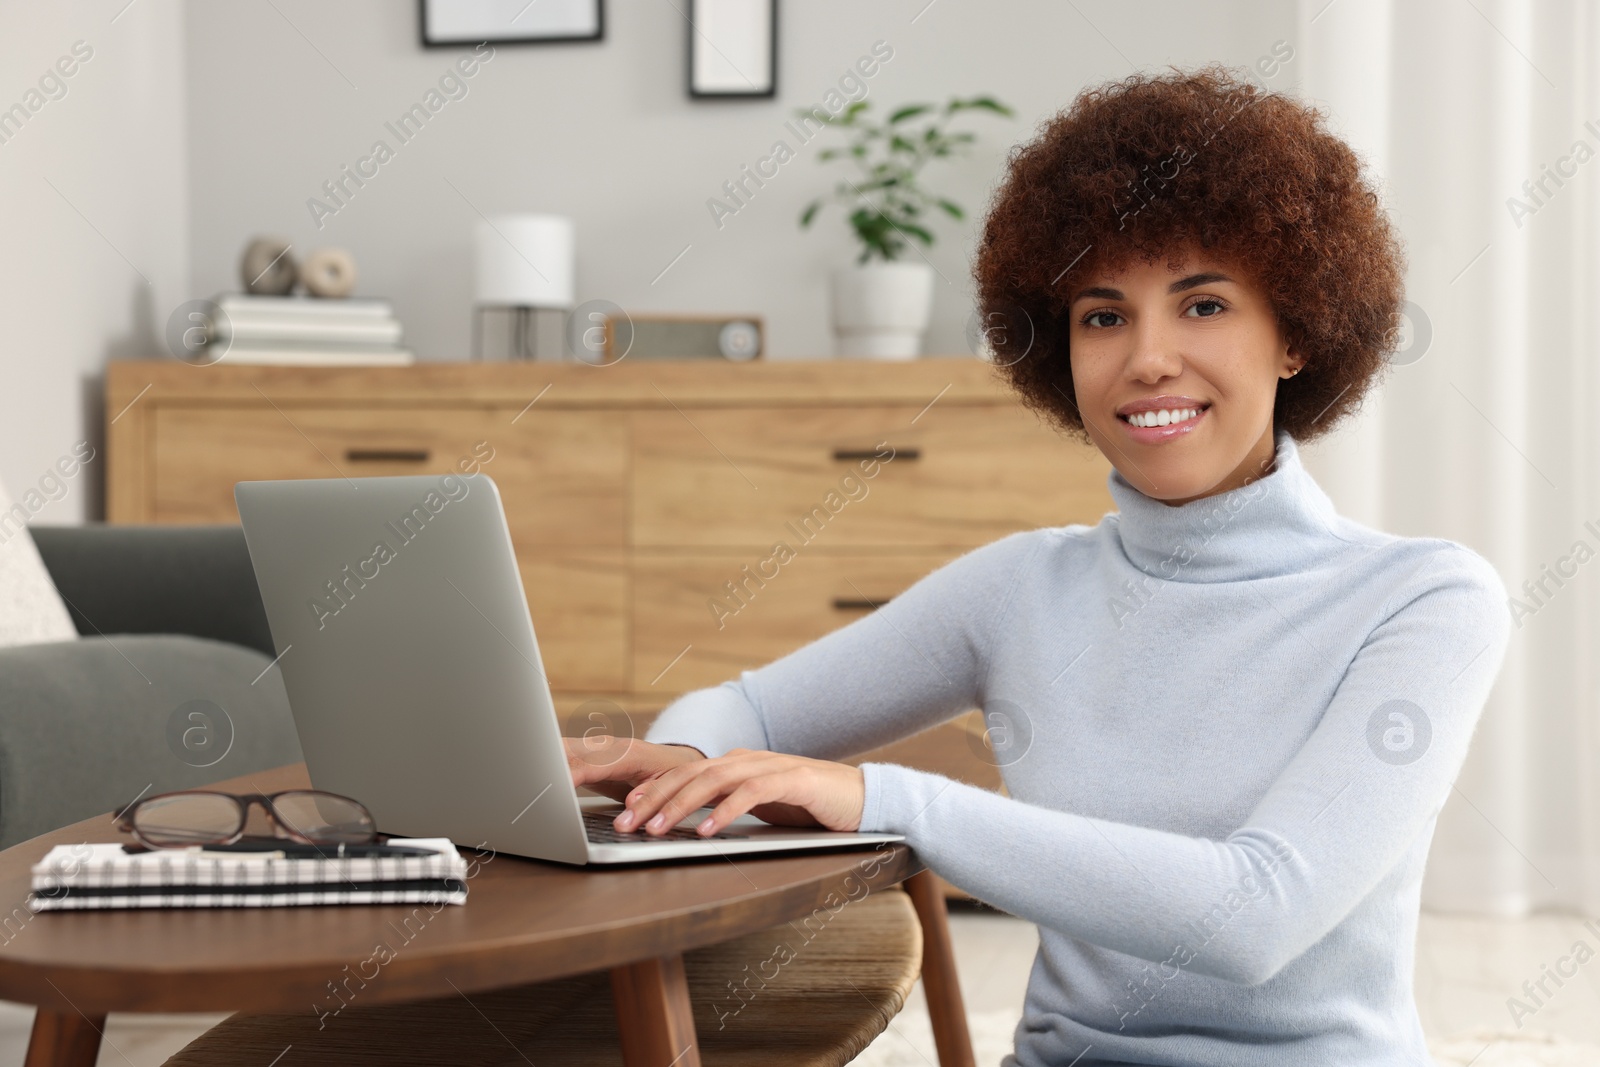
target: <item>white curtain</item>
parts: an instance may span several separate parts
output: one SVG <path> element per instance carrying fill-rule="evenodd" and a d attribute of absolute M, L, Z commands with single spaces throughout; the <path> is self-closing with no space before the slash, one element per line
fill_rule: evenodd
<path fill-rule="evenodd" d="M 1331 126 L 1364 157 L 1408 248 L 1412 345 L 1350 428 L 1307 446 L 1306 464 L 1346 516 L 1394 533 L 1447 537 L 1474 548 L 1495 564 L 1511 594 L 1526 604 L 1468 760 L 1440 817 L 1423 890 L 1424 905 L 1439 910 L 1513 916 L 1544 908 L 1600 915 L 1600 633 L 1600 430 L 1600 8 L 1587 0 L 1301 0 L 1295 70 L 1302 97 L 1328 112 Z"/>

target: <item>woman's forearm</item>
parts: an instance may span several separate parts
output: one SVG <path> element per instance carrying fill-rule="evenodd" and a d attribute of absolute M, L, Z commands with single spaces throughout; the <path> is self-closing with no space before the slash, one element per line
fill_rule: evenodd
<path fill-rule="evenodd" d="M 1040 546 L 1036 533 L 1010 536 L 972 551 L 926 576 L 874 612 L 732 682 L 686 694 L 664 710 L 646 733 L 645 741 L 687 743 L 714 757 L 735 748 L 761 749 L 838 760 L 890 743 L 979 705 L 991 639 L 1010 591 Z"/>

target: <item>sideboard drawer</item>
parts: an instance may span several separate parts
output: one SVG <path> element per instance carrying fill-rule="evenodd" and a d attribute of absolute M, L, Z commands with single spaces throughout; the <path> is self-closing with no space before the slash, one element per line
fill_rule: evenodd
<path fill-rule="evenodd" d="M 741 671 L 762 665 L 863 616 L 960 552 L 956 551 L 837 555 L 807 554 L 803 549 L 786 563 L 730 553 L 635 557 L 634 574 L 633 690 L 678 693 L 731 680 Z M 727 587 L 731 581 L 738 591 L 737 598 Z"/>
<path fill-rule="evenodd" d="M 831 550 L 870 547 L 977 546 L 1019 529 L 1096 520 L 1113 506 L 1104 481 L 1109 467 L 1098 453 L 1067 440 L 1015 405 L 934 406 L 926 408 L 908 406 L 711 409 L 635 412 L 633 544 L 642 547 L 737 547 L 762 550 L 779 541 L 817 544 Z"/>
<path fill-rule="evenodd" d="M 239 480 L 445 474 L 478 468 L 495 480 L 519 544 L 621 547 L 625 543 L 627 428 L 596 413 L 544 411 L 512 422 L 516 412 L 484 407 L 326 407 L 324 406 L 161 407 L 154 417 L 153 522 L 237 522 L 232 488 Z"/>

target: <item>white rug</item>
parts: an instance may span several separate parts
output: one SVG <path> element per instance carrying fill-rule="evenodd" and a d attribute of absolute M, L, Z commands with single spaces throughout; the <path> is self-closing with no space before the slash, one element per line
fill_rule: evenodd
<path fill-rule="evenodd" d="M 1548 1034 L 1537 1032 L 1504 1032 L 1485 1029 L 1429 1043 L 1438 1067 L 1596 1067 L 1600 1064 L 1600 1047 L 1576 1043 Z M 920 1006 L 909 1007 L 894 1018 L 890 1028 L 853 1062 L 860 1067 L 927 1067 L 936 1062 L 926 1010 Z M 968 1014 L 977 1067 L 997 1067 L 1012 1048 L 1012 1035 L 1019 1016 L 1010 1010 Z"/>

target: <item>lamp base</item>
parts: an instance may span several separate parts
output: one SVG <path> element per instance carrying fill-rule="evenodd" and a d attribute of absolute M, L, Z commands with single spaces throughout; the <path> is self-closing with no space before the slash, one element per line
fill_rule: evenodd
<path fill-rule="evenodd" d="M 562 309 L 503 305 L 476 305 L 473 310 L 471 355 L 474 360 L 489 362 L 516 361 L 560 361 L 564 359 L 562 347 Z"/>

